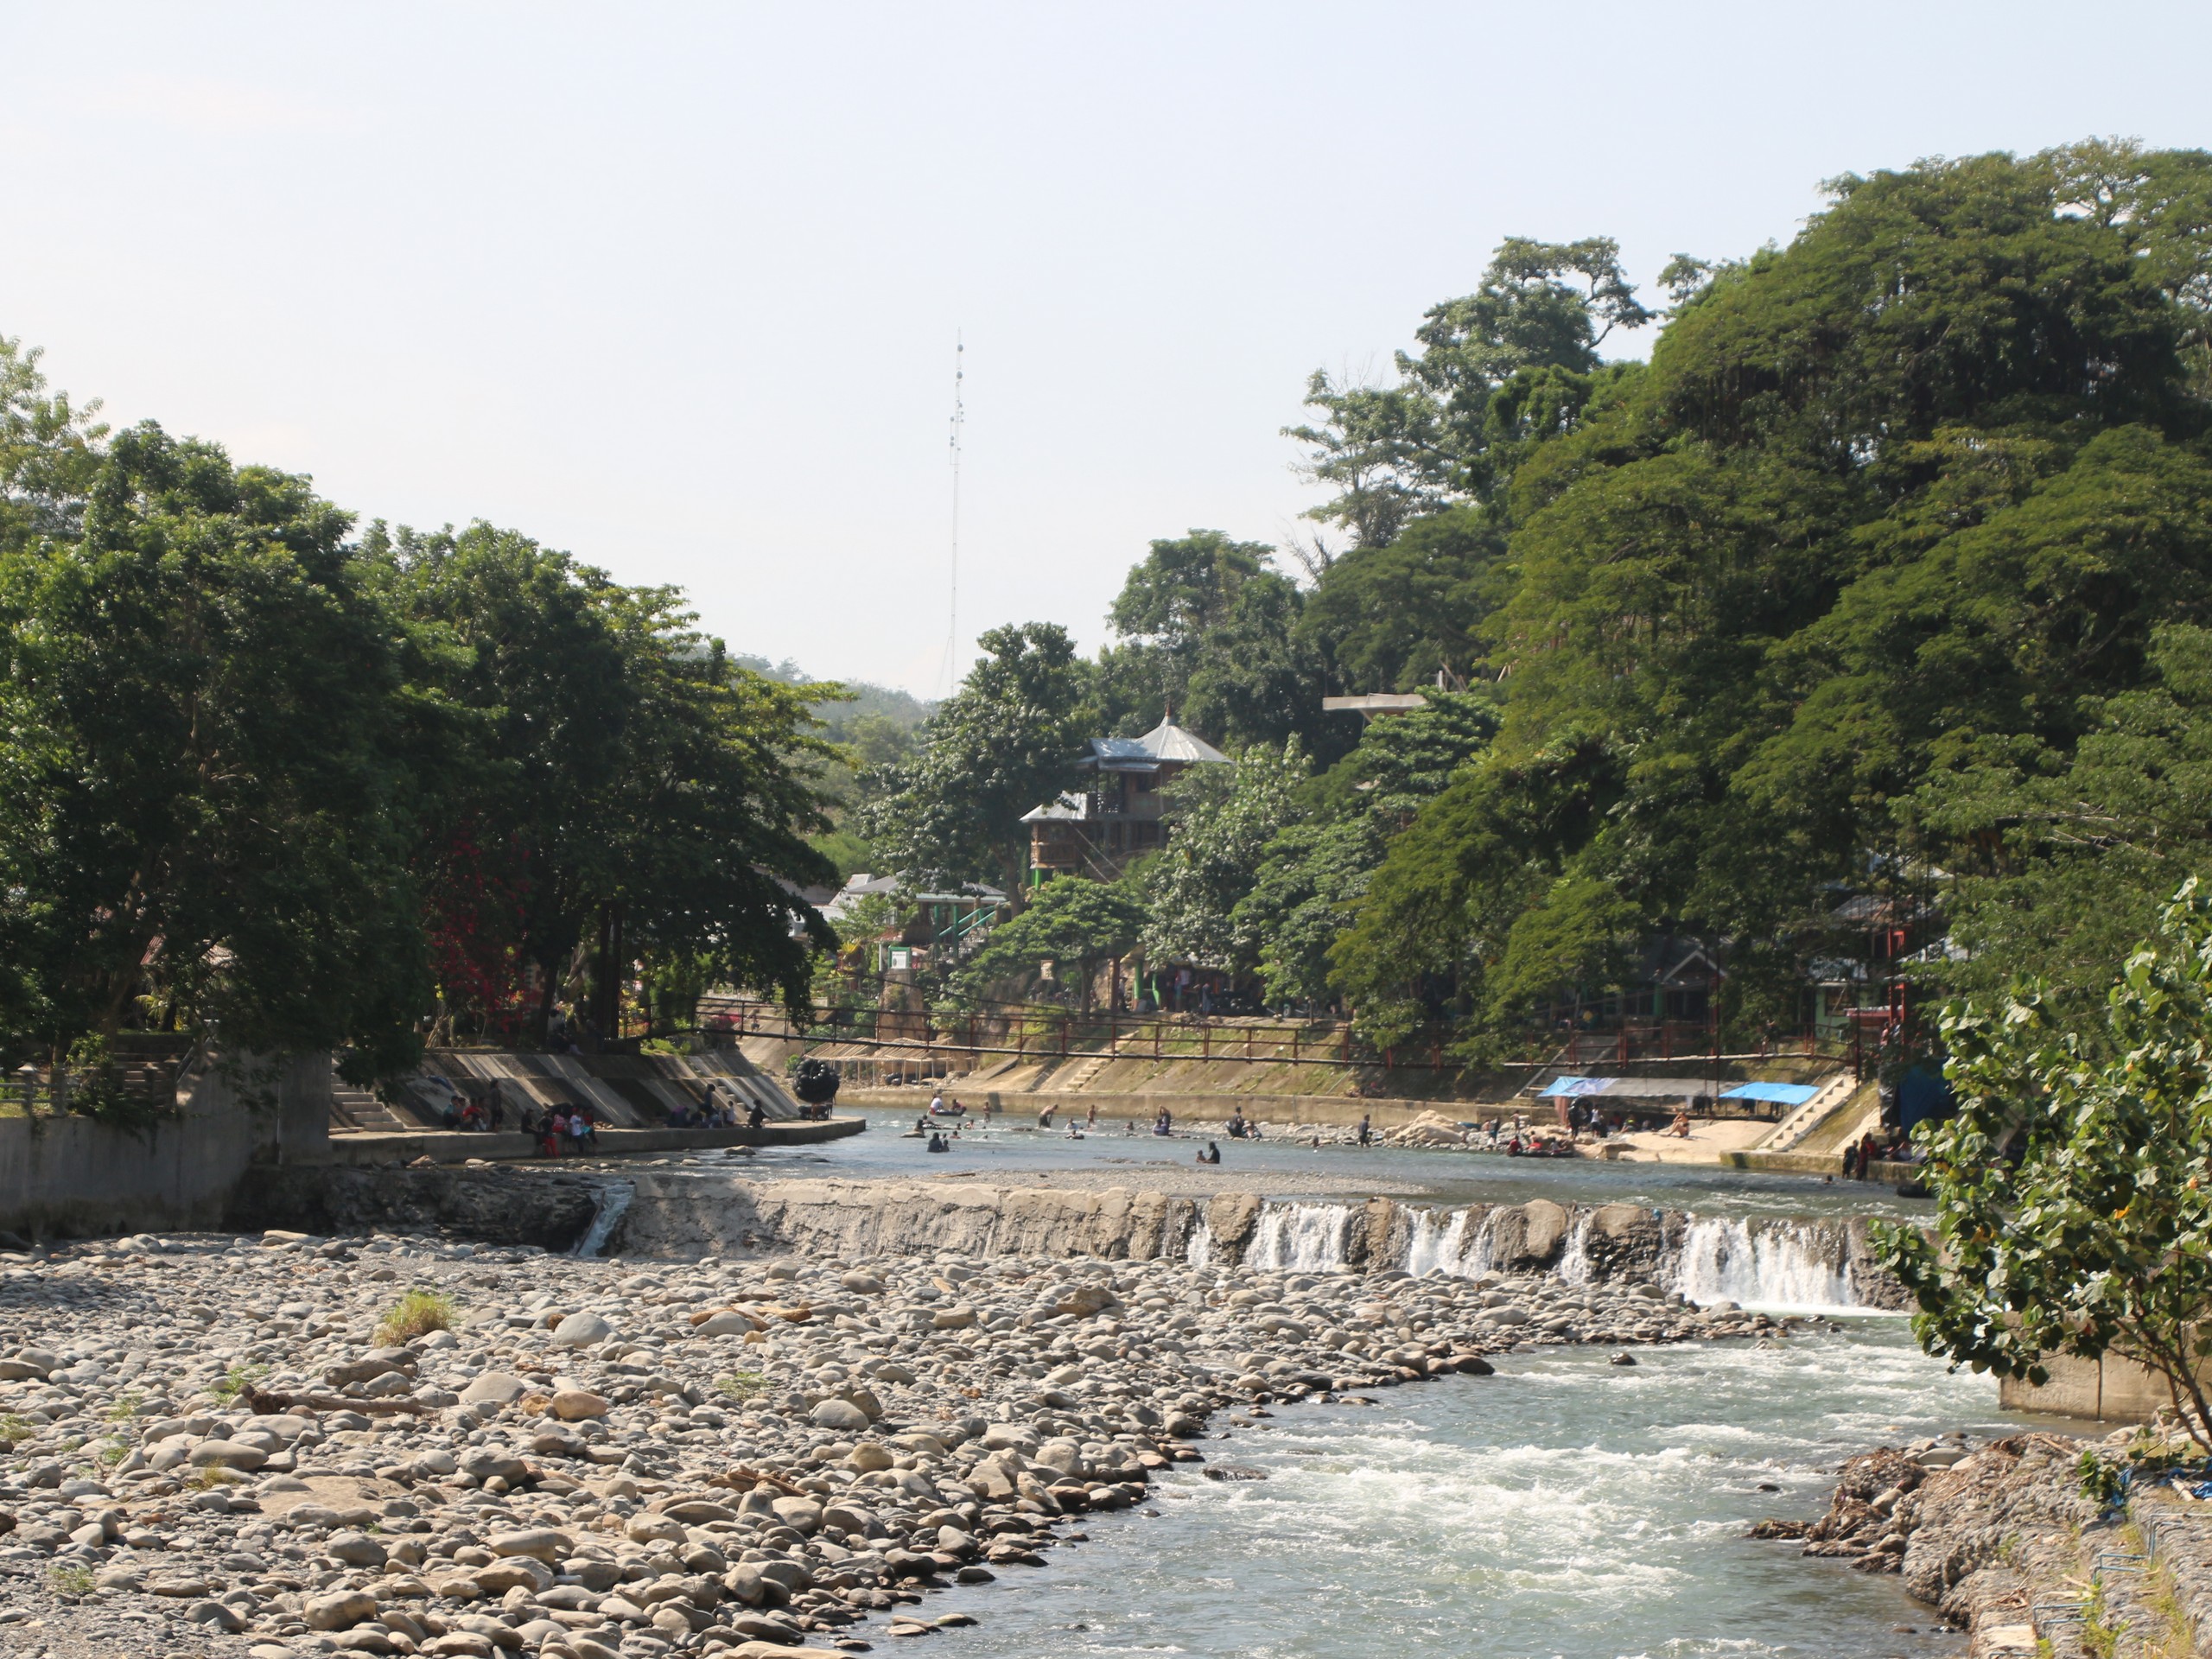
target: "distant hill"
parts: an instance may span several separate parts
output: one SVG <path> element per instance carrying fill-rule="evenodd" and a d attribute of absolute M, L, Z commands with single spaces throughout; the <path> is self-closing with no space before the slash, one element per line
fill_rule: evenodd
<path fill-rule="evenodd" d="M 824 704 L 822 711 L 825 722 L 834 733 L 842 731 L 864 716 L 874 716 L 905 730 L 912 730 L 927 719 L 934 706 L 901 690 L 861 681 L 843 682 L 855 695 L 851 701 Z M 789 658 L 775 664 L 760 656 L 732 652 L 731 661 L 765 677 L 791 683 L 804 683 L 813 678 Z"/>

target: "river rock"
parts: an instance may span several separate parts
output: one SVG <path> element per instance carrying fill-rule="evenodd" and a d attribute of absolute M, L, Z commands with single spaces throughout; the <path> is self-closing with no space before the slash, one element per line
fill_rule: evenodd
<path fill-rule="evenodd" d="M 864 1431 L 870 1427 L 872 1420 L 864 1409 L 847 1400 L 832 1398 L 823 1400 L 815 1406 L 810 1414 L 811 1421 L 819 1427 L 856 1432 Z"/>
<path fill-rule="evenodd" d="M 310 1599 L 304 1605 L 302 1616 L 310 1630 L 324 1631 L 345 1630 L 376 1617 L 377 1605 L 373 1597 L 359 1590 L 346 1590 Z"/>
<path fill-rule="evenodd" d="M 810 1535 L 820 1528 L 822 1515 L 822 1508 L 814 1499 L 793 1497 L 775 1499 L 772 1503 L 773 1513 L 784 1524 L 804 1535 Z"/>
<path fill-rule="evenodd" d="M 612 1335 L 613 1328 L 610 1322 L 598 1313 L 587 1310 L 569 1314 L 552 1329 L 551 1340 L 557 1345 L 576 1349 L 594 1346 Z"/>
<path fill-rule="evenodd" d="M 250 1471 L 261 1468 L 270 1454 L 258 1446 L 226 1440 L 209 1439 L 200 1441 L 191 1448 L 187 1459 L 194 1467 L 219 1467 Z"/>
<path fill-rule="evenodd" d="M 336 1533 L 323 1542 L 323 1551 L 345 1564 L 356 1567 L 382 1567 L 387 1559 L 385 1546 L 362 1532 Z"/>
<path fill-rule="evenodd" d="M 559 1389 L 551 1395 L 549 1408 L 555 1416 L 564 1421 L 572 1422 L 596 1420 L 606 1416 L 609 1409 L 609 1402 L 600 1395 L 586 1390 L 570 1388 Z"/>
<path fill-rule="evenodd" d="M 486 1371 L 470 1382 L 460 1393 L 460 1403 L 470 1406 L 486 1403 L 503 1406 L 512 1403 L 528 1392 L 529 1385 L 519 1376 L 503 1371 Z"/>
<path fill-rule="evenodd" d="M 550 1529 L 538 1528 L 493 1534 L 486 1543 L 494 1554 L 505 1557 L 532 1556 L 550 1564 L 566 1558 L 574 1549 L 574 1540 L 568 1534 Z"/>

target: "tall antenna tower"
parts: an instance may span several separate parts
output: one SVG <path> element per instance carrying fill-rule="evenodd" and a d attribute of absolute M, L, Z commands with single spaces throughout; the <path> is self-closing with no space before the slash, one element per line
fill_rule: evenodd
<path fill-rule="evenodd" d="M 942 675 L 943 692 L 950 696 L 957 682 L 960 475 L 963 431 L 964 425 L 964 340 L 957 330 L 954 410 L 950 419 L 950 451 L 951 474 L 951 517 L 949 626 Z"/>

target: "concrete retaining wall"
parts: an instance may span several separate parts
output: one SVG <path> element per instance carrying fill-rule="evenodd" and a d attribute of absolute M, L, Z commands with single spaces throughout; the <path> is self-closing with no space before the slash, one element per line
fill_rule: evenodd
<path fill-rule="evenodd" d="M 2041 1387 L 2018 1378 L 2000 1381 L 2000 1405 L 2006 1408 L 2087 1419 L 2132 1422 L 2146 1421 L 2172 1403 L 2167 1382 L 2155 1372 L 2133 1361 L 2113 1355 L 2095 1362 L 2053 1354 L 2044 1360 L 2050 1380 Z"/>
<path fill-rule="evenodd" d="M 1832 1153 L 1726 1151 L 1718 1154 L 1718 1161 L 1724 1166 L 1756 1172 L 1835 1176 L 1841 1179 L 1842 1161 L 1840 1150 Z M 1868 1179 L 1874 1184 L 1894 1186 L 1918 1181 L 1923 1173 L 1919 1166 L 1907 1162 L 1876 1160 L 1871 1166 Z"/>
<path fill-rule="evenodd" d="M 472 1160 L 504 1162 L 539 1159 L 537 1140 L 522 1133 L 423 1131 L 411 1134 L 359 1133 L 333 1138 L 321 1161 L 349 1166 L 376 1166 L 410 1163 L 424 1156 L 439 1164 L 463 1163 Z M 848 1117 L 819 1122 L 771 1122 L 760 1128 L 601 1129 L 594 1156 L 732 1147 L 816 1144 L 861 1133 L 868 1127 L 865 1118 Z"/>
<path fill-rule="evenodd" d="M 35 1237 L 217 1226 L 240 1179 L 253 1163 L 318 1162 L 327 1150 L 330 1068 L 327 1053 L 278 1060 L 202 1061 L 179 1080 L 179 1112 L 134 1132 L 81 1116 L 0 1119 L 0 1229 Z"/>

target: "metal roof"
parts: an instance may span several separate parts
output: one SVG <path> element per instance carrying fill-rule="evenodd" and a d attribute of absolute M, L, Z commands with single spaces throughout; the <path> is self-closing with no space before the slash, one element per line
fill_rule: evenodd
<path fill-rule="evenodd" d="M 1103 771 L 1154 772 L 1163 763 L 1192 764 L 1229 764 L 1230 758 L 1166 716 L 1151 731 L 1137 738 L 1092 738 L 1087 741 L 1090 753 L 1083 763 Z"/>
<path fill-rule="evenodd" d="M 1794 1106 L 1802 1104 L 1815 1097 L 1820 1091 L 1818 1086 L 1781 1082 L 1753 1081 L 1722 1090 L 1721 1098 L 1753 1100 Z"/>
<path fill-rule="evenodd" d="M 1053 802 L 1033 809 L 1022 816 L 1020 821 L 1025 823 L 1052 821 L 1082 821 L 1087 817 L 1088 803 L 1086 796 L 1075 793 L 1063 793 Z"/>
<path fill-rule="evenodd" d="M 1702 1084 L 1696 1079 L 1675 1078 L 1561 1076 L 1540 1092 L 1538 1097 L 1587 1097 L 1596 1096 L 1632 1098 L 1688 1098 L 1702 1091 Z"/>

